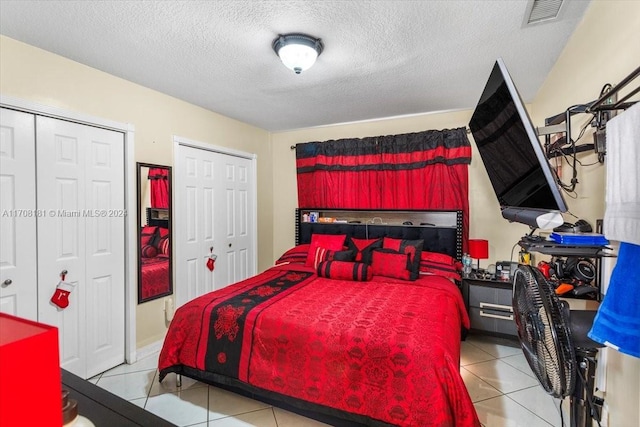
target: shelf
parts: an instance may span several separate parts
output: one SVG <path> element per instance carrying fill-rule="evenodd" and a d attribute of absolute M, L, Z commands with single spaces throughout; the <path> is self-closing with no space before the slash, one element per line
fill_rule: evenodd
<path fill-rule="evenodd" d="M 551 241 L 540 241 L 536 242 L 523 240 L 520 240 L 518 245 L 530 252 L 536 252 L 549 255 L 568 256 L 576 256 L 597 258 L 608 257 L 615 257 L 616 255 L 610 252 L 614 250 L 608 246 L 571 245 L 558 244 Z"/>

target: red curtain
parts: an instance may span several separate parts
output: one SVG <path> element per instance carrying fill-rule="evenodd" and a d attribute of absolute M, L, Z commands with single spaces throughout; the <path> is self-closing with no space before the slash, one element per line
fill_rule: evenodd
<path fill-rule="evenodd" d="M 347 139 L 296 144 L 296 159 L 299 208 L 390 209 L 451 209 L 463 211 L 463 250 L 467 248 L 469 214 L 468 191 L 468 166 L 471 160 L 471 147 L 464 128 L 438 131 L 434 130 L 415 133 L 356 139 Z"/>
<path fill-rule="evenodd" d="M 162 168 L 150 168 L 148 175 L 151 189 L 150 197 L 151 208 L 169 208 L 169 187 L 168 178 L 169 170 Z"/>

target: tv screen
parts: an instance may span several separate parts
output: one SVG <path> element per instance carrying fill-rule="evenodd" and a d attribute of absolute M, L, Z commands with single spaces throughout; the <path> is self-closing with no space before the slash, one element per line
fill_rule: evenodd
<path fill-rule="evenodd" d="M 556 180 L 556 175 L 545 156 L 536 131 L 502 59 L 497 59 L 481 97 L 470 121 L 469 126 L 494 190 L 502 209 L 509 208 L 534 209 L 567 212 L 567 206 Z"/>

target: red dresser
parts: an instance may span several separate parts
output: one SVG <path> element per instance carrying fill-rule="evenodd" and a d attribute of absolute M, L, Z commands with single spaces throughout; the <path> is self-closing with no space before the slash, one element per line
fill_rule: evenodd
<path fill-rule="evenodd" d="M 44 427 L 53 426 L 62 427 L 61 376 L 58 345 L 58 332 L 57 328 L 6 314 L 0 312 L 0 426 L 13 427 L 32 425 Z"/>

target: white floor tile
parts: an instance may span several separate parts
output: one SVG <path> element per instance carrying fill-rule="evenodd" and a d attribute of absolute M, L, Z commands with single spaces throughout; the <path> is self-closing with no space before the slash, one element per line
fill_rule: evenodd
<path fill-rule="evenodd" d="M 247 427 L 251 426 L 260 427 L 279 427 L 275 419 L 274 414 L 271 408 L 267 408 L 231 417 L 223 418 L 208 422 L 208 427 Z"/>
<path fill-rule="evenodd" d="M 559 400 L 554 398 L 545 392 L 543 388 L 540 385 L 511 393 L 510 392 L 507 396 L 545 420 L 552 425 L 561 425 L 561 421 L 559 409 Z M 565 425 L 568 425 L 568 419 L 565 417 Z M 564 404 L 568 404 L 568 398 L 566 403 Z"/>
<path fill-rule="evenodd" d="M 217 419 L 236 415 L 267 408 L 270 408 L 270 405 L 221 389 L 214 387 L 209 387 L 209 421 Z"/>
<path fill-rule="evenodd" d="M 474 405 L 479 418 L 483 425 L 489 427 L 550 427 L 551 425 L 544 420 L 511 399 L 504 395 L 490 399 L 475 403 Z"/>
<path fill-rule="evenodd" d="M 469 394 L 471 398 L 472 402 L 476 402 L 501 395 L 501 392 L 469 371 L 462 367 L 460 371 L 462 377 Z"/>
<path fill-rule="evenodd" d="M 496 358 L 494 356 L 482 350 L 477 346 L 466 341 L 461 343 L 461 366 L 491 360 Z"/>
<path fill-rule="evenodd" d="M 145 398 L 133 399 L 128 402 L 130 402 L 142 408 L 144 408 L 147 400 L 146 396 Z"/>
<path fill-rule="evenodd" d="M 490 337 L 486 337 L 477 335 L 473 335 L 467 338 L 467 342 L 475 346 L 497 358 L 510 356 L 523 353 L 517 341 L 513 341 L 509 340 Z"/>
<path fill-rule="evenodd" d="M 119 374 L 142 371 L 149 370 L 156 370 L 158 365 L 158 354 L 155 354 L 139 360 L 132 364 L 123 364 L 113 368 L 103 373 L 102 375 L 105 376 L 119 375 Z"/>
<path fill-rule="evenodd" d="M 177 376 L 174 374 L 168 374 L 164 379 L 162 383 L 159 382 L 159 375 L 156 375 L 149 393 L 149 396 L 153 396 L 161 394 L 186 390 L 198 387 L 208 387 L 208 385 L 185 376 L 182 376 L 182 384 L 180 388 L 177 387 L 176 382 Z"/>
<path fill-rule="evenodd" d="M 500 359 L 504 362 L 526 374 L 534 378 L 536 378 L 535 374 L 534 374 L 529 365 L 523 353 L 515 355 L 504 357 Z"/>
<path fill-rule="evenodd" d="M 132 373 L 110 376 L 102 376 L 98 382 L 97 385 L 126 400 L 131 400 L 139 398 L 147 397 L 155 376 L 155 371 L 149 370 L 148 371 L 130 372 Z"/>
<path fill-rule="evenodd" d="M 537 385 L 539 381 L 498 359 L 495 360 L 468 365 L 464 367 L 478 377 L 503 393 L 508 393 Z"/>
<path fill-rule="evenodd" d="M 329 425 L 299 415 L 276 407 L 272 407 L 274 412 L 278 427 L 323 427 Z"/>
<path fill-rule="evenodd" d="M 167 393 L 149 397 L 145 406 L 145 409 L 179 426 L 187 426 L 200 423 L 206 423 L 208 420 L 208 388 L 200 387 L 175 393 Z"/>

